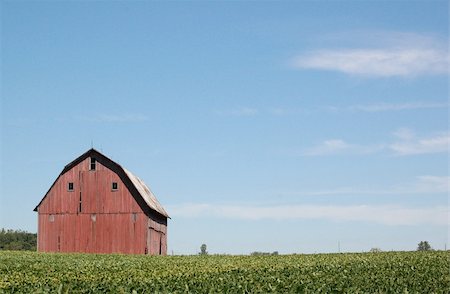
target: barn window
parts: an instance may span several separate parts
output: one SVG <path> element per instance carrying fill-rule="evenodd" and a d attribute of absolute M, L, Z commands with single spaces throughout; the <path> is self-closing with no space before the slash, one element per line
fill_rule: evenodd
<path fill-rule="evenodd" d="M 49 217 L 49 222 L 54 222 L 54 215 L 50 214 Z"/>
<path fill-rule="evenodd" d="M 91 214 L 91 220 L 94 222 L 96 222 L 96 214 Z"/>
<path fill-rule="evenodd" d="M 90 170 L 95 170 L 96 168 L 96 159 L 92 157 L 91 156 L 90 163 Z"/>
<path fill-rule="evenodd" d="M 137 220 L 137 213 L 132 213 L 132 220 L 134 224 Z"/>
<path fill-rule="evenodd" d="M 73 182 L 69 182 L 68 185 L 68 191 L 74 191 L 74 183 Z"/>
<path fill-rule="evenodd" d="M 112 190 L 114 191 L 118 190 L 118 183 L 116 182 L 112 182 Z"/>

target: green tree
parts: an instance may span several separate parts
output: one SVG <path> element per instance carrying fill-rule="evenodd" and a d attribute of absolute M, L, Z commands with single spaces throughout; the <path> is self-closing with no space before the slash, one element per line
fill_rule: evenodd
<path fill-rule="evenodd" d="M 374 247 L 370 249 L 370 252 L 373 253 L 378 253 L 383 251 L 381 249 L 377 247 Z"/>
<path fill-rule="evenodd" d="M 428 251 L 432 250 L 432 249 L 429 243 L 427 242 L 429 241 L 423 241 L 419 242 L 418 246 L 417 251 Z"/>
<path fill-rule="evenodd" d="M 200 248 L 200 253 L 198 254 L 202 255 L 206 255 L 208 254 L 207 250 L 207 246 L 206 244 L 202 244 Z"/>
<path fill-rule="evenodd" d="M 37 234 L 29 233 L 24 231 L 18 230 L 12 230 L 10 229 L 6 230 L 2 228 L 0 231 L 0 250 L 36 250 Z"/>

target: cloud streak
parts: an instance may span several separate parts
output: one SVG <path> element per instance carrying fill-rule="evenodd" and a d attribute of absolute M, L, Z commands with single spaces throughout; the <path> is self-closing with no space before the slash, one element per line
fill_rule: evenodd
<path fill-rule="evenodd" d="M 389 149 L 396 155 L 402 156 L 424 154 L 439 153 L 448 152 L 449 150 L 450 134 L 446 133 L 442 133 L 444 134 L 439 134 L 432 137 L 424 138 L 415 138 L 417 137 L 405 138 L 407 137 L 400 138 L 400 140 L 389 145 Z"/>
<path fill-rule="evenodd" d="M 449 104 L 446 102 L 409 102 L 405 103 L 385 103 L 353 105 L 348 106 L 344 107 L 329 107 L 330 110 L 335 111 L 365 112 L 375 113 L 378 112 L 399 111 L 408 110 L 434 109 L 439 108 L 448 108 Z"/>
<path fill-rule="evenodd" d="M 391 77 L 396 76 L 405 77 L 429 74 L 444 74 L 448 72 L 448 55 L 446 50 L 413 48 L 414 49 L 348 49 L 326 50 L 319 50 L 298 56 L 293 60 L 292 64 L 295 68 L 325 70 L 342 72 L 348 74 L 372 77 Z"/>
<path fill-rule="evenodd" d="M 450 177 L 448 176 L 436 176 L 426 175 L 424 176 L 420 176 L 418 177 L 418 181 L 414 190 L 418 193 L 448 193 L 450 190 Z"/>
<path fill-rule="evenodd" d="M 447 225 L 447 219 L 449 211 L 448 207 L 440 206 L 425 208 L 410 208 L 397 206 L 383 205 L 291 205 L 266 206 L 219 205 L 217 204 L 185 204 L 170 207 L 171 214 L 176 217 L 193 218 L 201 218 L 205 217 L 222 218 L 244 220 L 275 220 L 310 219 L 334 221 L 362 222 L 368 222 L 394 226 L 401 225 L 420 225 L 424 224 L 433 225 Z"/>
<path fill-rule="evenodd" d="M 149 118 L 145 115 L 141 114 L 94 114 L 96 115 L 77 117 L 78 121 L 79 120 L 90 122 L 109 123 L 126 123 L 141 122 L 149 120 L 147 119 Z"/>
<path fill-rule="evenodd" d="M 364 104 L 341 106 L 320 106 L 308 108 L 290 107 L 280 106 L 263 108 L 261 107 L 240 107 L 232 109 L 219 111 L 214 111 L 214 113 L 218 115 L 240 117 L 273 116 L 278 117 L 282 117 L 298 115 L 306 115 L 314 113 L 331 112 L 339 113 L 346 112 L 354 113 L 363 112 L 372 113 L 417 110 L 448 108 L 450 103 L 435 101 L 437 102 L 414 101 L 415 102 L 393 103 L 389 103 L 383 102 L 371 104 Z"/>
<path fill-rule="evenodd" d="M 445 176 L 423 175 L 416 177 L 415 182 L 392 186 L 394 187 L 364 189 L 352 187 L 341 187 L 332 189 L 324 190 L 308 191 L 296 192 L 295 195 L 319 196 L 336 195 L 401 195 L 424 194 L 430 195 L 431 194 L 437 194 L 448 193 L 450 190 L 450 176 Z"/>
<path fill-rule="evenodd" d="M 246 107 L 242 107 L 231 111 L 230 113 L 233 115 L 238 116 L 253 116 L 259 113 L 258 109 L 254 108 Z"/>
<path fill-rule="evenodd" d="M 348 143 L 341 139 L 330 139 L 324 141 L 318 145 L 317 145 L 302 152 L 302 156 L 315 156 L 338 155 L 350 154 L 353 155 L 359 155 L 375 153 L 385 148 L 381 145 L 374 145 L 368 146 L 352 144 Z"/>
<path fill-rule="evenodd" d="M 440 153 L 444 153 L 449 151 L 450 137 L 450 133 L 439 133 L 432 136 L 419 138 L 410 129 L 402 128 L 393 133 L 397 140 L 389 143 L 381 143 L 366 145 L 360 145 L 346 142 L 345 140 L 337 138 L 325 140 L 319 144 L 310 148 L 306 149 L 301 152 L 301 156 L 319 156 L 342 155 L 361 155 L 387 152 L 392 155 L 399 156 L 405 156 Z"/>
<path fill-rule="evenodd" d="M 258 115 L 260 112 L 260 110 L 256 108 L 252 107 L 238 107 L 233 109 L 225 111 L 215 111 L 216 114 L 221 115 L 229 116 L 246 117 L 252 117 Z"/>
<path fill-rule="evenodd" d="M 422 75 L 448 74 L 449 54 L 445 43 L 438 40 L 431 36 L 407 33 L 385 32 L 379 32 L 375 40 L 356 34 L 355 37 L 367 44 L 360 44 L 359 47 L 347 48 L 337 48 L 319 49 L 306 52 L 295 57 L 291 61 L 291 66 L 300 69 L 311 69 L 341 72 L 347 74 L 368 77 L 412 77 Z M 354 42 L 347 40 L 340 40 L 340 43 L 345 42 L 350 44 Z"/>

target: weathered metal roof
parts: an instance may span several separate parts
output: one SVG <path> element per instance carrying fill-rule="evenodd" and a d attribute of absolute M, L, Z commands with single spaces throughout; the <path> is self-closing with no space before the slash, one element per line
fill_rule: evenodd
<path fill-rule="evenodd" d="M 125 172 L 136 188 L 149 207 L 163 215 L 167 217 L 169 217 L 167 213 L 158 201 L 154 195 L 145 183 L 138 177 L 126 169 L 122 167 L 122 168 Z"/>

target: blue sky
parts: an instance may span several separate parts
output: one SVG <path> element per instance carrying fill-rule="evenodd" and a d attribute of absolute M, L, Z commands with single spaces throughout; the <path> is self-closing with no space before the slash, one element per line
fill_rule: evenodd
<path fill-rule="evenodd" d="M 139 176 L 149 185 L 172 218 L 169 223 L 169 252 L 188 254 L 198 252 L 201 244 L 206 243 L 211 253 L 245 254 L 254 251 L 277 251 L 284 253 L 337 252 L 339 242 L 342 251 L 366 251 L 373 247 L 389 250 L 414 250 L 420 240 L 428 240 L 437 250 L 449 245 L 448 102 L 448 1 L 347 1 L 181 2 L 1 1 L 1 170 L 0 227 L 36 231 L 36 214 L 32 211 L 65 165 L 93 146 Z"/>

